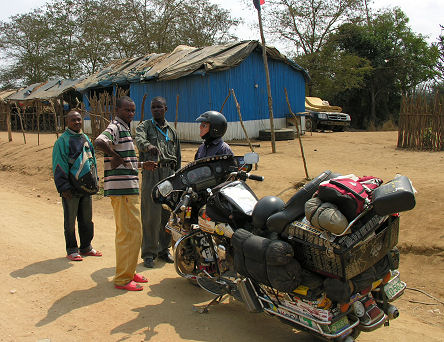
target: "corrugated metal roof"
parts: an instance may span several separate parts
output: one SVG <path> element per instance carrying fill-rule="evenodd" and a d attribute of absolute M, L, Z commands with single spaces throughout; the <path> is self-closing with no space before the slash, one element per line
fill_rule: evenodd
<path fill-rule="evenodd" d="M 116 60 L 100 71 L 86 78 L 75 86 L 78 91 L 83 91 L 90 88 L 110 86 L 114 84 L 124 84 L 140 82 L 156 79 L 157 80 L 170 80 L 179 78 L 199 71 L 203 72 L 220 71 L 234 67 L 238 65 L 244 60 L 256 49 L 262 49 L 262 45 L 257 41 L 244 41 L 200 48 L 196 48 L 182 45 L 178 47 L 171 52 L 166 54 L 149 54 L 142 57 Z M 266 47 L 267 54 L 270 58 L 281 61 L 289 65 L 293 68 L 303 73 L 305 78 L 309 78 L 307 71 L 283 55 L 276 49 L 272 47 Z"/>
<path fill-rule="evenodd" d="M 45 100 L 48 99 L 55 98 L 66 92 L 70 90 L 75 89 L 75 85 L 83 79 L 83 78 L 79 79 L 55 79 L 45 82 L 33 84 L 21 90 L 10 96 L 9 96 L 7 100 L 18 101 L 23 101 L 39 99 Z"/>

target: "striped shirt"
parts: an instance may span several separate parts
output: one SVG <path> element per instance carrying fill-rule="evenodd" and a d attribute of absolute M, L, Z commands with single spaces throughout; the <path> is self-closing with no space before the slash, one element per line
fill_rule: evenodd
<path fill-rule="evenodd" d="M 138 159 L 135 150 L 129 127 L 123 120 L 118 117 L 116 117 L 98 137 L 107 143 L 112 142 L 113 148 L 124 160 L 126 163 L 125 165 L 121 164 L 116 168 L 112 170 L 111 163 L 112 157 L 104 153 L 104 196 L 135 195 L 139 194 L 138 163 Z"/>

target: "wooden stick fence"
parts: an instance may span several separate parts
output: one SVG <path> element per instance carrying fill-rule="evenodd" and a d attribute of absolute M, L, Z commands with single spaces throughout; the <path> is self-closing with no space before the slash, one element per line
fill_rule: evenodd
<path fill-rule="evenodd" d="M 437 94 L 432 96 L 428 96 L 424 93 L 411 96 L 411 97 L 404 96 L 401 103 L 401 107 L 398 134 L 398 141 L 397 146 L 400 148 L 405 148 L 421 150 L 427 150 L 440 151 L 444 150 L 444 97 Z"/>
<path fill-rule="evenodd" d="M 115 117 L 116 111 L 116 102 L 119 97 L 127 95 L 130 89 L 125 90 L 121 88 L 118 88 L 116 94 L 112 95 L 106 92 L 100 93 L 99 94 L 95 93 L 89 97 L 90 110 L 86 111 L 83 106 L 82 110 L 85 114 L 89 115 L 91 123 L 91 131 L 93 138 L 97 137 L 106 127 L 111 120 Z"/>

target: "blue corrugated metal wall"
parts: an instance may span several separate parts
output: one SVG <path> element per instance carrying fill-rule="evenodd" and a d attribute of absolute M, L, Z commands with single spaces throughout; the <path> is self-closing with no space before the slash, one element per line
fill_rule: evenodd
<path fill-rule="evenodd" d="M 208 110 L 219 110 L 231 88 L 235 91 L 236 97 L 241 107 L 242 119 L 246 121 L 250 120 L 269 119 L 268 102 L 265 73 L 261 53 L 254 52 L 238 66 L 225 71 L 209 73 L 203 76 L 199 75 L 193 75 L 175 80 L 158 82 L 136 83 L 130 85 L 130 96 L 135 102 L 137 110 L 135 120 L 141 120 L 141 104 L 144 94 L 147 94 L 144 113 L 144 118 L 150 118 L 150 100 L 156 96 L 162 96 L 166 98 L 168 106 L 168 111 L 166 117 L 168 121 L 174 122 L 176 110 L 176 95 L 179 94 L 178 122 L 194 122 L 197 116 Z M 293 113 L 302 112 L 305 108 L 305 80 L 302 73 L 294 69 L 285 63 L 268 59 L 273 102 L 274 118 L 283 118 L 289 112 L 285 97 L 284 87 L 288 93 Z M 224 107 L 223 112 L 228 121 L 239 121 L 234 100 L 231 95 Z"/>

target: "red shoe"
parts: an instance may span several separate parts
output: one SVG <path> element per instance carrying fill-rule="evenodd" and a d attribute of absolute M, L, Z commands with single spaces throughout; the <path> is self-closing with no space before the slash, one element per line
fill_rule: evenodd
<path fill-rule="evenodd" d="M 72 261 L 81 261 L 83 260 L 82 256 L 78 253 L 74 252 L 76 253 L 72 253 L 66 256 L 66 258 L 67 258 Z"/>
<path fill-rule="evenodd" d="M 121 289 L 131 291 L 139 291 L 143 290 L 143 286 L 142 286 L 138 284 L 134 281 L 131 281 L 125 285 L 119 286 L 121 285 L 115 285 L 116 290 L 117 289 Z"/>
<path fill-rule="evenodd" d="M 148 279 L 142 275 L 137 273 L 136 272 L 133 278 L 133 281 L 139 283 L 147 283 L 148 281 Z"/>
<path fill-rule="evenodd" d="M 101 252 L 94 249 L 91 249 L 89 252 L 85 253 L 79 253 L 83 256 L 94 256 L 101 257 L 102 255 L 102 253 Z"/>

